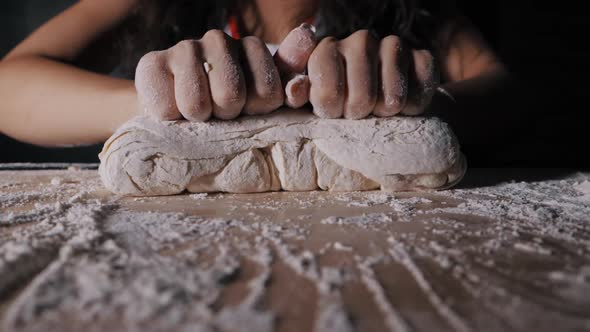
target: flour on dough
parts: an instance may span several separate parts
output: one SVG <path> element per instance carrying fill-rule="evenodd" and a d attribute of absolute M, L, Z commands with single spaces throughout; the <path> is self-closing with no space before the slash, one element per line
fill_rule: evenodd
<path fill-rule="evenodd" d="M 457 140 L 447 124 L 436 118 L 412 117 L 370 118 L 358 120 L 318 118 L 308 110 L 294 110 L 282 109 L 265 116 L 246 116 L 233 121 L 215 121 L 205 122 L 171 121 L 159 122 L 146 117 L 137 117 L 124 124 L 106 143 L 100 155 L 101 163 L 99 171 L 105 187 L 116 193 L 127 195 L 168 195 L 184 192 L 223 192 L 242 193 L 284 190 L 291 191 L 327 190 L 338 191 L 351 191 L 379 189 L 390 191 L 403 191 L 447 188 L 457 183 L 463 176 L 466 165 Z"/>

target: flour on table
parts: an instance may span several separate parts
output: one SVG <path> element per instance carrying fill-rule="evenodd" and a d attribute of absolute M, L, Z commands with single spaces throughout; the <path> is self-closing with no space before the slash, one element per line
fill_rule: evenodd
<path fill-rule="evenodd" d="M 269 331 L 285 329 L 285 322 L 297 324 L 298 330 L 329 331 L 440 331 L 520 331 L 587 330 L 590 286 L 590 206 L 580 186 L 590 180 L 590 175 L 574 174 L 564 179 L 533 182 L 506 182 L 478 188 L 416 193 L 353 192 L 349 193 L 270 193 L 254 195 L 217 194 L 167 198 L 199 207 L 197 214 L 208 209 L 208 204 L 222 198 L 226 204 L 243 203 L 237 212 L 221 211 L 211 217 L 149 210 L 163 198 L 121 199 L 110 195 L 97 199 L 97 192 L 105 193 L 95 172 L 67 172 L 43 171 L 45 183 L 32 173 L 0 176 L 0 295 L 4 300 L 0 318 L 2 331 L 230 331 L 234 330 Z M 307 316 L 281 311 L 280 307 L 309 309 Z M 240 294 L 232 303 L 223 302 L 226 293 Z M 59 178 L 59 186 L 50 184 L 53 178 Z"/>
<path fill-rule="evenodd" d="M 183 121 L 158 122 L 146 117 L 135 118 L 125 124 L 106 142 L 101 155 L 100 174 L 106 187 L 116 193 L 130 195 L 166 195 L 184 192 L 258 192 L 283 190 L 290 191 L 306 191 L 318 189 L 334 191 L 350 191 L 380 189 L 388 191 L 400 191 L 447 188 L 458 182 L 465 172 L 465 163 L 456 138 L 448 126 L 437 118 L 408 117 L 370 118 L 359 120 L 335 119 L 321 119 L 306 110 L 280 110 L 269 115 L 245 117 L 232 121 L 213 121 L 202 123 Z"/>
<path fill-rule="evenodd" d="M 366 228 L 372 225 L 377 224 L 384 224 L 393 222 L 394 220 L 391 216 L 383 213 L 372 213 L 370 214 L 365 214 L 358 216 L 351 217 L 347 217 L 331 216 L 321 220 L 321 224 L 328 225 L 352 225 L 361 227 Z"/>
<path fill-rule="evenodd" d="M 590 201 L 590 181 L 586 181 L 579 182 L 574 185 L 573 187 L 579 192 L 583 194 L 582 198 L 586 199 L 586 200 Z"/>
<path fill-rule="evenodd" d="M 208 196 L 208 194 L 206 193 L 198 193 L 196 194 L 191 194 L 189 197 L 196 200 L 202 200 L 207 198 Z"/>

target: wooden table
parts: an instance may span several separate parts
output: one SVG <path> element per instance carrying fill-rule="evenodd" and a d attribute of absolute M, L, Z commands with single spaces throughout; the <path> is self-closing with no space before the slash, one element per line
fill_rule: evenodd
<path fill-rule="evenodd" d="M 2 331 L 422 331 L 590 331 L 590 173 L 555 170 L 470 170 L 459 189 L 428 193 L 390 193 L 375 192 L 335 193 L 317 192 L 293 193 L 181 195 L 166 197 L 116 197 L 102 188 L 96 170 L 66 169 L 23 170 L 31 165 L 3 165 L 0 175 L 0 305 Z M 54 168 L 68 165 L 47 165 Z"/>

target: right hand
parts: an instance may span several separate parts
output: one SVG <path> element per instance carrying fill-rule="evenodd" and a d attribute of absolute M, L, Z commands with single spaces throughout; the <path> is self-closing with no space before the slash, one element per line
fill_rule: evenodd
<path fill-rule="evenodd" d="M 136 70 L 135 84 L 140 105 L 144 112 L 160 120 L 171 120 L 186 119 L 190 121 L 204 121 L 213 116 L 220 119 L 233 119 L 243 112 L 247 114 L 265 114 L 271 112 L 284 104 L 298 106 L 306 101 L 309 81 L 295 75 L 304 71 L 309 58 L 316 45 L 315 37 L 309 25 L 304 24 L 290 32 L 273 58 L 262 40 L 256 37 L 246 37 L 236 41 L 220 30 L 210 30 L 199 40 L 185 40 L 166 50 L 147 53 L 140 60 Z"/>

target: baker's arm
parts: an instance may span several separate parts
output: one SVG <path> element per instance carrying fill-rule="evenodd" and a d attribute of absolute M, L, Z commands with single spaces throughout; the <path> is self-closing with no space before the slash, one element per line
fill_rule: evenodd
<path fill-rule="evenodd" d="M 519 116 L 519 109 L 522 105 L 523 97 L 522 91 L 518 90 L 518 83 L 477 30 L 465 18 L 459 18 L 444 28 L 439 38 L 439 43 L 441 47 L 436 54 L 441 64 L 442 90 L 437 91 L 429 108 L 428 112 L 436 115 L 449 122 L 463 144 L 477 144 L 486 143 L 497 144 L 501 140 L 511 140 L 510 134 L 520 125 Z"/>
<path fill-rule="evenodd" d="M 98 73 L 110 69 L 85 60 L 90 58 L 88 53 L 95 50 L 98 43 L 119 26 L 129 17 L 137 0 L 82 0 L 77 3 L 42 26 L 12 50 L 0 63 L 0 132 L 19 140 L 39 145 L 56 146 L 90 144 L 105 140 L 117 126 L 132 116 L 136 109 L 136 96 L 133 81 L 114 78 Z M 96 54 L 102 64 L 110 62 L 103 55 Z M 78 68 L 82 63 L 86 63 L 91 70 Z"/>

